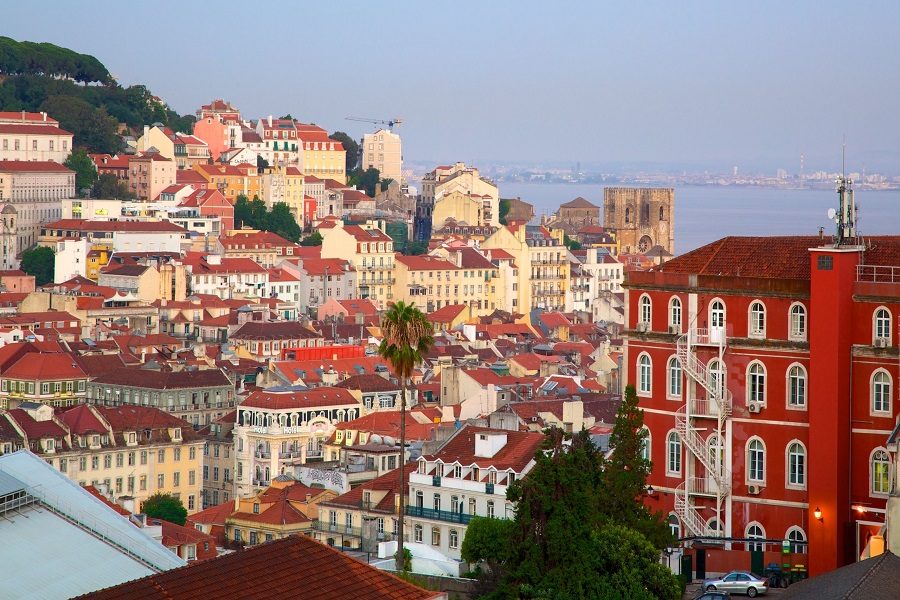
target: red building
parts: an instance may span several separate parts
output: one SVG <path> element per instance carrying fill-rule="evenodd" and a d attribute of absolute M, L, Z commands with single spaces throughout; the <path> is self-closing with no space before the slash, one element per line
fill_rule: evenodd
<path fill-rule="evenodd" d="M 900 300 L 900 238 L 868 237 L 860 245 L 827 243 L 820 237 L 728 237 L 648 270 L 628 272 L 625 377 L 637 389 L 649 434 L 648 450 L 653 467 L 649 482 L 655 492 L 646 499 L 653 509 L 664 511 L 681 537 L 790 539 L 793 551 L 807 552 L 810 575 L 825 572 L 856 560 L 883 523 L 886 500 L 892 490 L 891 459 L 884 445 L 896 423 Z M 738 542 L 723 547 L 739 550 L 762 549 L 762 543 Z"/>

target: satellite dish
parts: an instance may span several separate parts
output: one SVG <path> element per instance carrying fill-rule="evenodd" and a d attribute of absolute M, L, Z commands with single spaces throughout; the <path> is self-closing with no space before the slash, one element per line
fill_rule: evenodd
<path fill-rule="evenodd" d="M 391 436 L 383 436 L 383 440 L 384 444 L 391 446 L 395 445 L 395 439 Z"/>
<path fill-rule="evenodd" d="M 383 440 L 381 436 L 377 434 L 372 434 L 370 437 L 370 441 L 372 444 L 376 444 L 381 445 Z"/>
<path fill-rule="evenodd" d="M 829 208 L 827 212 L 827 215 L 829 220 L 833 220 L 835 218 L 836 214 L 836 210 L 833 208 Z"/>

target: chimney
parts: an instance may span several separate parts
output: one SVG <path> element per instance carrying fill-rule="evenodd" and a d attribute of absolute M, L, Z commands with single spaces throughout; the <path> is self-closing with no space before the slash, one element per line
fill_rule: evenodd
<path fill-rule="evenodd" d="M 268 119 L 268 125 L 270 128 L 272 127 L 273 119 L 272 115 L 269 115 L 267 121 Z"/>
<path fill-rule="evenodd" d="M 47 113 L 45 112 L 41 112 L 42 118 L 45 123 L 47 120 Z"/>

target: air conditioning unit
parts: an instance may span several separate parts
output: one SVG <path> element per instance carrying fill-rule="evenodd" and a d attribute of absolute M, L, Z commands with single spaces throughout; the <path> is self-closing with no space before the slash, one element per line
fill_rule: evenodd
<path fill-rule="evenodd" d="M 638 322 L 637 327 L 638 331 L 643 333 L 649 331 L 650 327 L 650 323 L 642 321 L 643 322 Z"/>
<path fill-rule="evenodd" d="M 749 485 L 748 488 L 748 493 L 751 495 L 759 495 L 763 489 L 762 486 L 756 485 Z"/>
<path fill-rule="evenodd" d="M 670 325 L 668 329 L 669 333 L 672 334 L 679 334 L 681 333 L 680 328 L 681 330 L 680 326 L 676 325 Z"/>
<path fill-rule="evenodd" d="M 875 338 L 874 343 L 874 347 L 879 348 L 884 348 L 888 347 L 889 343 L 889 342 L 888 338 L 880 337 L 879 338 Z"/>
<path fill-rule="evenodd" d="M 762 403 L 752 402 L 749 405 L 749 412 L 752 413 L 760 413 L 762 409 Z"/>

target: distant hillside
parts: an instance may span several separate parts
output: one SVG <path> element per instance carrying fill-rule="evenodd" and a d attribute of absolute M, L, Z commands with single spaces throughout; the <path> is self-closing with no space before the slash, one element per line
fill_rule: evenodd
<path fill-rule="evenodd" d="M 177 131 L 190 132 L 195 118 L 191 116 L 181 116 L 160 101 L 144 85 L 135 85 L 124 88 L 118 84 L 103 64 L 96 58 L 48 43 L 18 42 L 6 37 L 0 37 L 0 111 L 44 111 L 60 121 L 62 127 L 74 133 L 75 145 L 86 148 L 90 152 L 116 152 L 121 149 L 121 140 L 118 134 L 121 124 L 137 133 L 143 125 L 160 122 Z"/>

